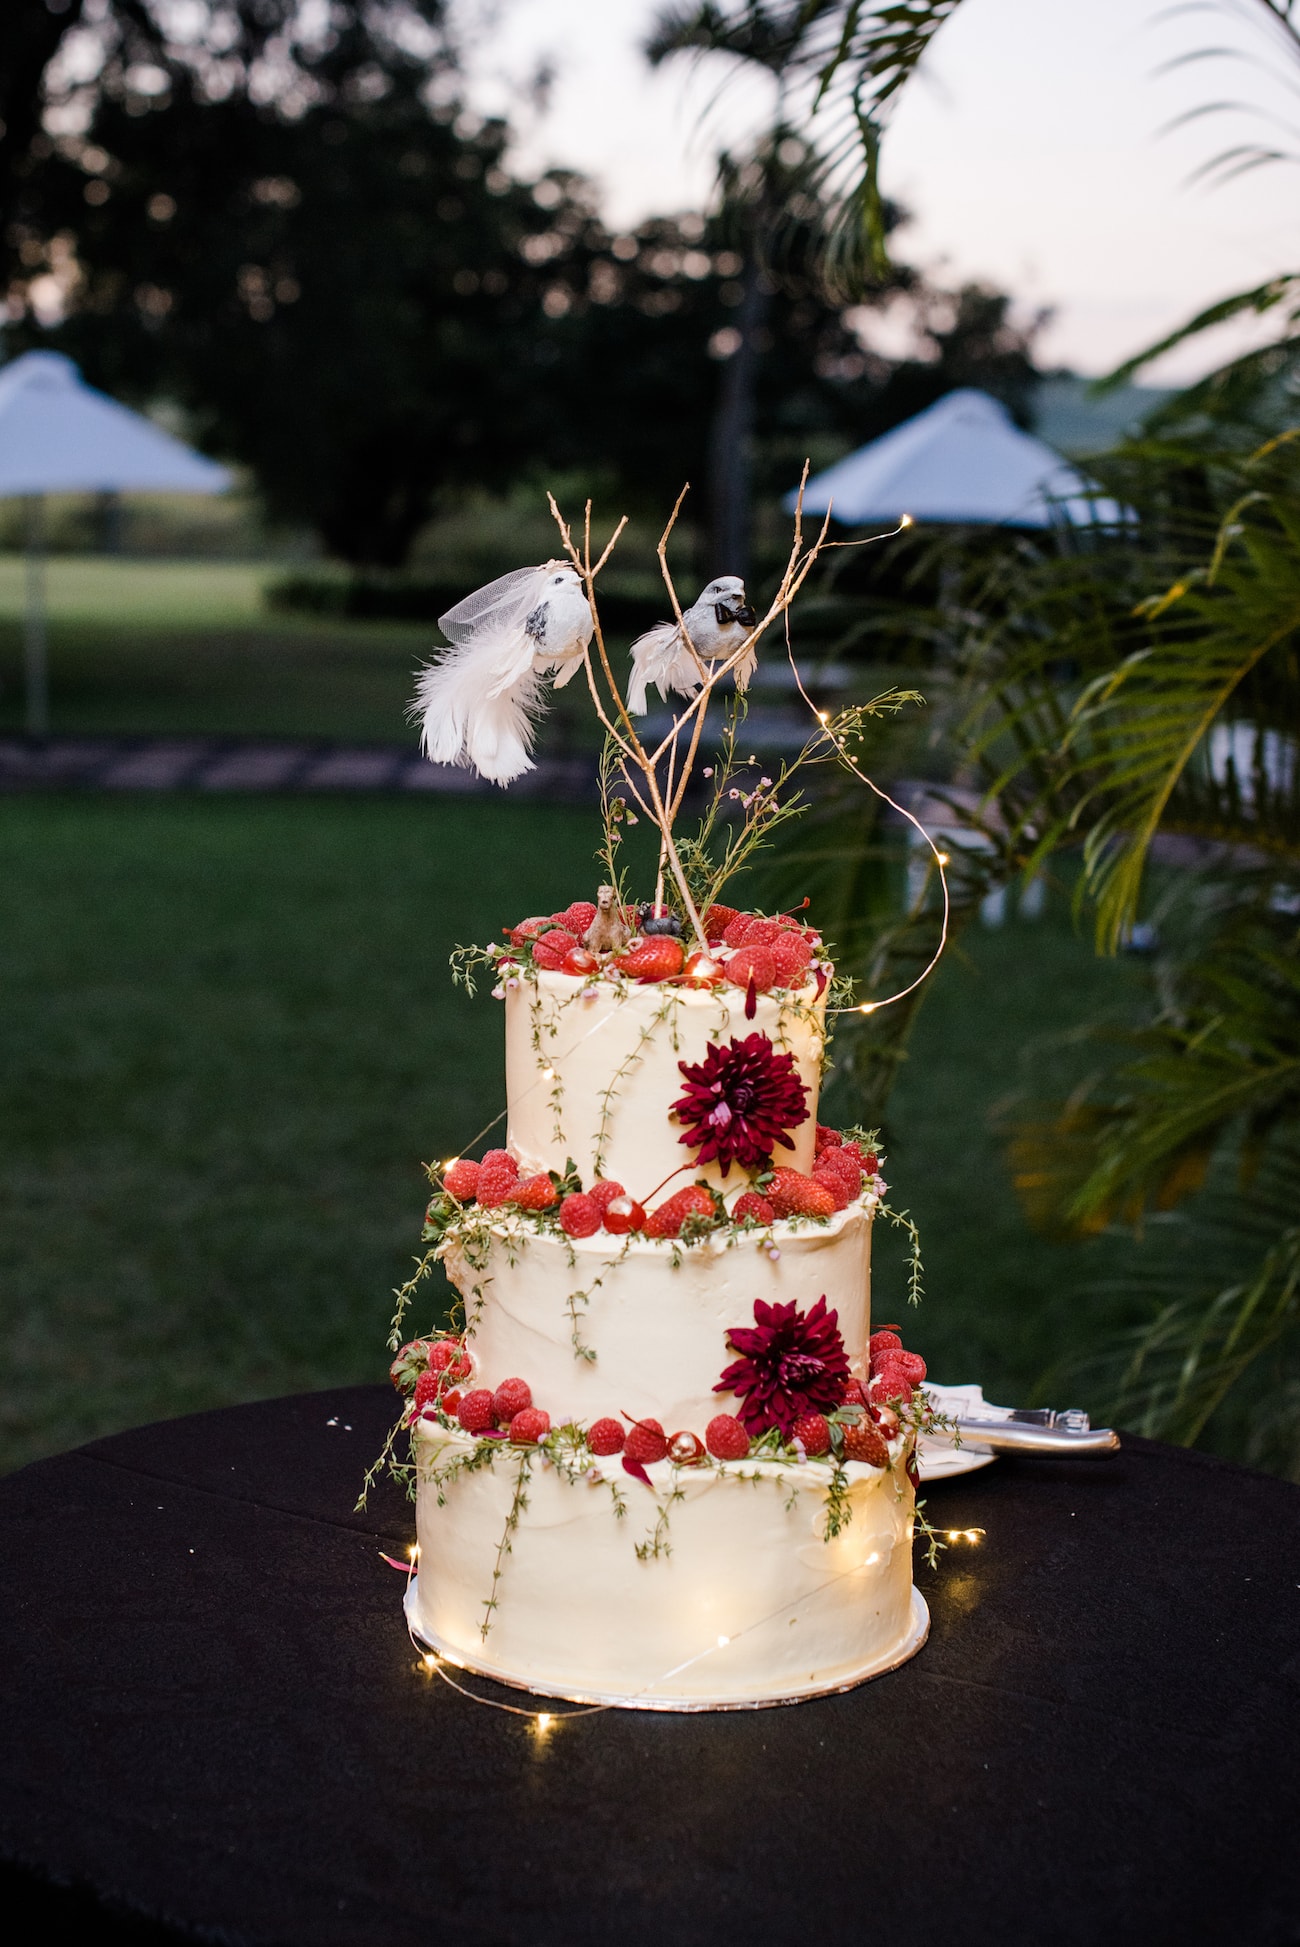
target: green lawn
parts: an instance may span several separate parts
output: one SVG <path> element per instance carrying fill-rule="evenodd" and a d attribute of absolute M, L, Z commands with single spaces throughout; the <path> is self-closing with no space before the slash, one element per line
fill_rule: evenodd
<path fill-rule="evenodd" d="M 506 919 L 567 902 L 592 886 L 593 819 L 584 811 L 491 803 L 355 800 L 9 799 L 0 805 L 0 1466 L 136 1422 L 233 1400 L 381 1375 L 389 1294 L 414 1252 L 424 1197 L 419 1160 L 455 1151 L 502 1105 L 500 1012 L 486 996 L 471 1004 L 450 988 L 445 959 L 454 941 L 490 937 Z M 939 975 L 897 1097 L 889 1173 L 895 1196 L 923 1221 L 931 1293 L 910 1334 L 949 1378 L 982 1378 L 993 1396 L 1024 1394 L 1054 1355 L 1087 1342 L 1096 1325 L 1064 1295 L 1090 1259 L 1027 1235 L 984 1123 L 988 1108 L 1019 1078 L 1028 1037 L 1069 1026 L 1085 1008 L 1123 1001 L 1136 979 L 1131 965 L 1098 965 L 1061 919 L 976 937 Z M 901 1314 L 902 1274 L 882 1251 L 877 1316 Z"/>

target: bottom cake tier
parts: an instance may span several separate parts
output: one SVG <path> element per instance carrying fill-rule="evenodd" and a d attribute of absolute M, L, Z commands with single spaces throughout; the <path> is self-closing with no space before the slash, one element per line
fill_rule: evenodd
<path fill-rule="evenodd" d="M 534 1450 L 482 1445 L 424 1425 L 416 1438 L 418 1571 L 408 1590 L 407 1617 L 413 1636 L 456 1665 L 547 1696 L 655 1710 L 754 1708 L 843 1689 L 894 1668 L 920 1649 L 928 1631 L 928 1610 L 911 1581 L 914 1494 L 901 1452 L 888 1468 L 753 1460 L 696 1469 L 656 1462 L 638 1479 L 615 1460 L 558 1466 Z"/>

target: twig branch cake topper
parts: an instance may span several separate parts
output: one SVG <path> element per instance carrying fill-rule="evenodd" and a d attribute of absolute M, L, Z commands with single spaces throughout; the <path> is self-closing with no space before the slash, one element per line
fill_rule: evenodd
<path fill-rule="evenodd" d="M 730 679 L 737 693 L 725 735 L 727 759 L 695 851 L 727 812 L 722 789 L 733 773 L 735 734 L 762 638 L 781 620 L 797 690 L 817 724 L 799 757 L 747 794 L 732 786 L 725 797 L 740 802 L 752 842 L 794 808 L 777 797 L 781 787 L 804 762 L 834 758 L 915 827 L 934 859 L 943 892 L 940 946 L 921 975 L 900 991 L 854 1009 L 869 1014 L 910 992 L 931 971 L 946 943 L 949 903 L 945 856 L 913 814 L 877 786 L 857 764 L 848 747 L 864 720 L 921 699 L 913 692 L 892 691 L 832 716 L 812 705 L 790 645 L 789 610 L 828 545 L 830 509 L 813 539 L 804 533 L 803 494 L 809 470 L 805 461 L 795 511 L 791 545 L 777 589 L 761 616 L 751 607 L 739 576 L 720 576 L 684 610 L 666 556 L 687 492 L 683 486 L 655 550 L 673 618 L 649 630 L 632 645 L 630 676 L 621 682 L 611 658 L 599 612 L 596 585 L 628 523 L 625 515 L 593 558 L 591 501 L 586 502 L 580 541 L 549 492 L 547 498 L 561 540 L 562 558 L 509 573 L 471 595 L 439 619 L 451 646 L 420 674 L 412 714 L 422 725 L 422 748 L 433 762 L 467 764 L 503 787 L 532 767 L 530 752 L 549 674 L 558 690 L 582 671 L 607 744 L 603 783 L 613 769 L 633 806 L 658 830 L 659 856 L 653 912 L 662 912 L 669 882 L 698 952 L 708 953 L 704 914 L 753 845 L 727 845 L 721 872 L 691 872 L 675 827 L 699 763 L 707 710 L 716 690 Z M 652 743 L 636 720 L 646 716 L 652 683 L 664 698 L 683 697 L 665 734 Z M 872 540 L 890 539 L 912 524 L 905 514 L 896 528 Z"/>

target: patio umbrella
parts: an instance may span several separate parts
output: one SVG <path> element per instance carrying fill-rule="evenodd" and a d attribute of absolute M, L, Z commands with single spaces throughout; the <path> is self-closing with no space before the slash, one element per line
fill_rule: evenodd
<path fill-rule="evenodd" d="M 1128 517 L 1117 502 L 1097 497 L 1090 484 L 1051 447 L 1019 429 L 1004 406 L 983 391 L 965 388 L 950 392 L 926 410 L 863 447 L 809 481 L 803 497 L 804 511 L 818 516 L 833 507 L 834 518 L 848 525 L 895 524 L 905 512 L 918 522 L 957 524 L 1000 524 L 1043 529 L 1058 520 L 1114 522 Z M 792 491 L 782 503 L 793 512 L 798 495 Z"/>
<path fill-rule="evenodd" d="M 84 383 L 76 364 L 58 353 L 30 352 L 0 369 L 0 497 L 23 497 L 27 502 L 26 599 L 24 629 L 27 728 L 38 737 L 48 733 L 49 707 L 45 599 L 44 495 L 56 492 L 115 492 L 135 490 L 216 493 L 232 483 L 228 470 L 196 453 L 145 418 Z"/>

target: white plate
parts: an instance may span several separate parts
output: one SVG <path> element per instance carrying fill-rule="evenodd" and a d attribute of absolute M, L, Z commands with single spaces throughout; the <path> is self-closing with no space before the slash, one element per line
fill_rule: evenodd
<path fill-rule="evenodd" d="M 987 1466 L 998 1456 L 966 1444 L 957 1448 L 946 1440 L 923 1437 L 917 1445 L 918 1472 L 923 1483 L 967 1474 Z M 993 1421 L 1010 1418 L 1011 1410 L 985 1402 L 980 1385 L 945 1386 L 926 1380 L 925 1390 L 937 1410 L 964 1419 L 986 1418 Z"/>

